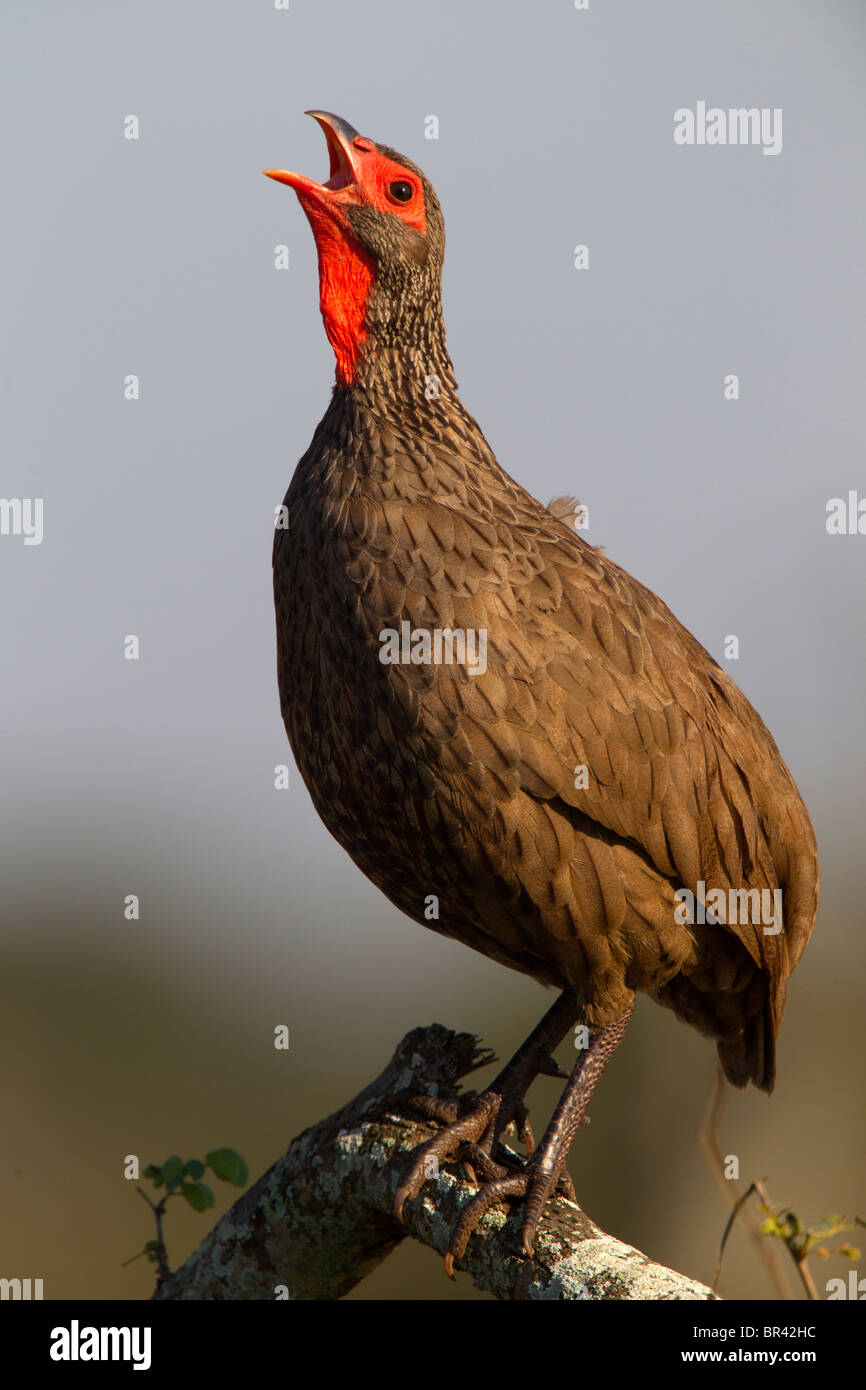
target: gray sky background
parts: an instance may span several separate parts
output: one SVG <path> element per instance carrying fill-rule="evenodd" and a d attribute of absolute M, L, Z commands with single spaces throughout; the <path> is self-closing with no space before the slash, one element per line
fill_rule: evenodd
<path fill-rule="evenodd" d="M 263 1168 L 296 1132 L 365 1082 L 406 1028 L 433 1019 L 479 1031 L 507 1054 L 548 1003 L 540 988 L 406 922 L 362 877 L 317 820 L 295 769 L 288 793 L 273 790 L 273 765 L 290 760 L 277 702 L 270 568 L 272 514 L 329 398 L 334 362 L 319 321 L 314 242 L 293 194 L 260 176 L 271 165 L 326 177 L 325 141 L 304 108 L 328 108 L 421 164 L 438 190 L 446 218 L 445 303 L 449 342 L 463 396 L 507 470 L 544 500 L 572 492 L 590 507 L 590 539 L 657 592 L 719 660 L 726 634 L 739 635 L 741 660 L 724 663 L 769 725 L 813 815 L 822 856 L 823 896 L 816 934 L 792 985 L 773 1109 L 752 1095 L 731 1100 L 731 1123 L 763 1173 L 774 1162 L 779 1198 L 826 1210 L 862 1207 L 864 1136 L 858 1010 L 864 963 L 864 536 L 828 537 L 825 503 L 856 488 L 864 498 L 866 8 L 858 2 L 601 3 L 406 3 L 293 0 L 288 14 L 261 0 L 17 5 L 0 19 L 3 202 L 2 496 L 45 498 L 43 544 L 2 536 L 4 792 L 0 805 L 6 1026 L 21 1065 L 6 1101 L 15 1120 L 0 1157 L 21 1184 L 7 1258 L 53 1275 L 55 1295 L 144 1296 L 148 1273 L 115 1274 L 140 1237 L 117 1157 L 232 1143 Z M 707 1278 L 725 1214 L 694 1145 L 712 1049 L 646 1002 L 596 1106 L 582 1196 L 592 1216 Z M 783 108 L 783 151 L 675 146 L 673 111 L 697 104 Z M 80 1165 L 34 1237 L 32 1214 L 61 1134 Z M 86 1198 L 89 1230 L 114 1223 L 87 1269 L 73 1252 Z M 292 1054 L 278 1063 L 267 1050 L 274 1022 L 293 1028 Z M 818 1135 L 802 1153 L 795 1113 L 807 1102 Z M 745 1254 L 735 1291 L 764 1296 Z M 123 895 L 141 894 L 141 922 L 123 922 Z M 194 1245 L 209 1218 L 190 1218 L 177 1245 Z M 141 661 L 123 660 L 125 634 L 141 637 Z M 123 400 L 125 374 L 141 377 L 141 400 Z M 589 244 L 590 270 L 573 269 L 574 244 Z M 740 401 L 723 399 L 725 374 L 739 374 Z M 290 246 L 290 270 L 272 268 L 277 243 Z M 139 116 L 141 140 L 124 140 L 123 119 Z M 423 138 L 427 115 L 439 116 L 440 139 Z M 593 1165 L 615 1176 L 593 1187 Z"/>

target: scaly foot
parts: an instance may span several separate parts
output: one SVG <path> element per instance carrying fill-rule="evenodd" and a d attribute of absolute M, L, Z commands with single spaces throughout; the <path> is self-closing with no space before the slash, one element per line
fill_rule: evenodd
<path fill-rule="evenodd" d="M 526 1202 L 522 1228 L 522 1249 L 531 1258 L 536 1231 L 545 1203 L 559 1189 L 572 1198 L 575 1193 L 564 1170 L 567 1154 L 601 1074 L 625 1031 L 632 1009 L 613 1024 L 596 1032 L 576 1063 L 540 1146 L 534 1150 L 522 1098 L 535 1076 L 557 1065 L 550 1060 L 551 1037 L 559 1030 L 558 1043 L 578 1013 L 573 999 L 564 994 L 489 1089 L 471 1102 L 465 1115 L 448 1116 L 446 1127 L 418 1150 L 408 1176 L 396 1195 L 395 1208 L 399 1219 L 406 1201 L 416 1198 L 427 1179 L 437 1174 L 439 1165 L 447 1161 L 462 1161 L 475 1182 L 479 1173 L 484 1182 L 464 1209 L 454 1229 L 445 1258 L 446 1272 L 453 1278 L 454 1262 L 465 1253 L 470 1237 L 489 1208 L 521 1197 Z M 529 1155 L 523 1168 L 514 1172 L 516 1156 L 502 1155 L 507 1162 L 497 1162 L 496 1144 L 507 1123 L 517 1121 L 518 1134 L 529 1135 Z"/>
<path fill-rule="evenodd" d="M 476 1097 L 467 1097 L 461 1107 L 455 1102 L 423 1097 L 408 1098 L 413 1107 L 443 1122 L 445 1128 L 417 1150 L 410 1171 L 395 1198 L 396 1215 L 400 1218 L 406 1201 L 416 1199 L 426 1181 L 437 1174 L 440 1164 L 464 1161 L 474 1181 L 478 1171 L 483 1178 L 499 1179 L 505 1170 L 495 1160 L 500 1134 L 512 1128 L 531 1154 L 535 1145 L 523 1097 L 537 1075 L 566 1076 L 550 1055 L 578 1017 L 578 1005 L 572 994 L 563 993 L 519 1050 L 486 1091 Z"/>

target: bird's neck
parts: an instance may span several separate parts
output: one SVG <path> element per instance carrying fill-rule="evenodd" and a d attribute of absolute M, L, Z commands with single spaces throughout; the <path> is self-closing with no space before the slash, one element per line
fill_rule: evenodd
<path fill-rule="evenodd" d="M 366 401 L 370 407 L 394 422 L 406 421 L 421 429 L 443 410 L 460 410 L 454 370 L 442 336 L 438 340 L 432 336 L 425 341 L 381 344 L 377 339 L 368 340 L 355 377 L 351 385 L 359 400 Z"/>
<path fill-rule="evenodd" d="M 381 270 L 370 288 L 364 308 L 363 325 L 359 332 L 359 349 L 350 380 L 337 371 L 337 383 L 353 387 L 390 416 L 396 412 L 398 417 L 418 407 L 422 421 L 427 415 L 422 403 L 441 401 L 458 409 L 456 378 L 447 348 L 442 312 L 440 283 L 432 275 L 416 282 L 400 281 L 390 282 Z"/>
<path fill-rule="evenodd" d="M 323 438 L 330 441 L 325 472 L 333 478 L 342 471 L 342 457 L 351 461 L 351 472 L 369 482 L 380 479 L 389 493 L 394 468 L 417 475 L 413 490 L 435 492 L 439 489 L 438 470 L 453 456 L 458 473 L 466 469 L 478 477 L 502 473 L 478 424 L 461 403 L 451 361 L 446 357 L 417 356 L 404 350 L 383 352 L 375 361 L 375 368 L 347 387 L 337 383 L 327 412 L 320 425 Z M 339 441 L 335 455 L 333 443 Z"/>

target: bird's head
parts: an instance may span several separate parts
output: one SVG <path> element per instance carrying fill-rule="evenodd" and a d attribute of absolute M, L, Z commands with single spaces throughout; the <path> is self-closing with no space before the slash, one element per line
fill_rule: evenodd
<path fill-rule="evenodd" d="M 389 350 L 415 351 L 422 368 L 426 354 L 433 360 L 438 354 L 441 325 L 441 272 L 444 249 L 444 224 L 436 194 L 422 172 L 406 157 L 365 137 L 338 116 L 322 111 L 309 111 L 325 133 L 330 159 L 330 175 L 326 183 L 318 183 L 303 175 L 276 169 L 265 170 L 266 175 L 293 188 L 311 225 L 318 252 L 321 309 L 327 335 L 335 352 L 338 383 L 346 387 L 354 383 L 367 365 Z"/>

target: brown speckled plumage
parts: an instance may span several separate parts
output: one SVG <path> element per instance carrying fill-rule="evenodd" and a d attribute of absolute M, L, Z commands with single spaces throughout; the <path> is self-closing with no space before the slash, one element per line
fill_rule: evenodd
<path fill-rule="evenodd" d="M 602 1028 L 627 1014 L 634 990 L 647 991 L 716 1042 L 729 1080 L 770 1090 L 786 984 L 810 934 L 817 904 L 817 856 L 810 819 L 769 731 L 735 684 L 657 597 L 574 531 L 565 507 L 557 517 L 503 471 L 459 398 L 442 326 L 439 284 L 445 233 L 435 193 L 423 179 L 428 227 L 424 236 L 374 208 L 349 207 L 351 231 L 378 265 L 355 382 L 337 388 L 286 493 L 290 528 L 275 533 L 274 572 L 281 709 L 298 767 L 322 821 L 363 872 L 408 916 L 546 984 L 575 992 L 589 1027 Z M 783 889 L 784 930 L 768 936 L 759 925 L 689 927 L 675 922 L 675 890 L 702 882 L 715 889 Z M 379 633 L 406 620 L 415 628 L 488 631 L 487 671 L 474 677 L 461 665 L 383 665 Z M 428 895 L 439 898 L 439 920 L 424 919 Z M 423 178 L 411 162 L 379 145 L 378 150 Z M 575 768 L 588 768 L 588 787 L 575 788 Z"/>

